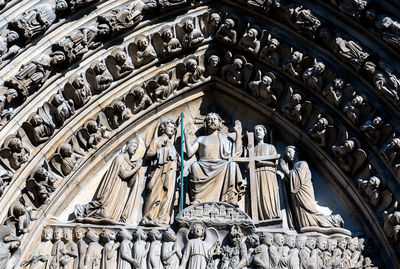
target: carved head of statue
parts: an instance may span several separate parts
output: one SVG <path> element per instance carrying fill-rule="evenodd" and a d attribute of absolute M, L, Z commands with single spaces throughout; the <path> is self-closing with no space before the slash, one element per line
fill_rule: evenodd
<path fill-rule="evenodd" d="M 315 73 L 319 75 L 323 73 L 325 70 L 325 65 L 321 62 L 316 62 L 314 66 Z"/>
<path fill-rule="evenodd" d="M 285 158 L 290 162 L 295 162 L 297 158 L 297 150 L 295 146 L 290 145 L 285 148 Z"/>
<path fill-rule="evenodd" d="M 399 211 L 395 211 L 389 219 L 389 222 L 394 226 L 398 226 L 400 223 L 400 213 Z"/>
<path fill-rule="evenodd" d="M 57 0 L 56 3 L 56 11 L 63 11 L 67 9 L 68 7 L 68 3 L 64 0 Z"/>
<path fill-rule="evenodd" d="M 55 106 L 58 106 L 65 102 L 65 100 L 63 96 L 61 95 L 63 94 L 56 94 L 53 99 L 52 102 Z"/>
<path fill-rule="evenodd" d="M 170 27 L 168 27 L 164 29 L 161 34 L 162 39 L 167 42 L 171 40 L 172 39 L 174 35 L 173 36 L 172 28 Z"/>
<path fill-rule="evenodd" d="M 259 141 L 263 141 L 265 136 L 266 136 L 268 132 L 267 131 L 266 127 L 262 125 L 256 125 L 254 128 L 254 134 L 257 141 L 257 142 Z"/>
<path fill-rule="evenodd" d="M 364 71 L 368 74 L 366 75 L 373 76 L 375 74 L 376 70 L 376 65 L 372 62 L 369 61 L 365 62 L 363 69 L 364 69 Z"/>
<path fill-rule="evenodd" d="M 142 51 L 146 49 L 148 45 L 148 41 L 146 37 L 143 37 L 139 39 L 137 43 L 137 46 L 140 51 Z"/>
<path fill-rule="evenodd" d="M 167 120 L 163 120 L 160 125 L 159 134 L 161 135 L 165 134 L 170 138 L 174 135 L 176 131 L 176 127 L 175 122 L 171 119 L 165 119 Z"/>
<path fill-rule="evenodd" d="M 96 74 L 102 74 L 106 69 L 106 68 L 105 64 L 101 61 L 97 61 L 94 66 L 93 69 L 94 70 Z"/>
<path fill-rule="evenodd" d="M 191 233 L 194 238 L 204 238 L 205 236 L 206 231 L 206 227 L 201 223 L 195 223 L 190 230 L 191 230 Z"/>
<path fill-rule="evenodd" d="M 52 65 L 57 65 L 63 63 L 66 59 L 66 58 L 65 54 L 61 51 L 56 51 L 50 54 L 51 58 L 50 63 Z"/>
<path fill-rule="evenodd" d="M 263 233 L 261 236 L 260 240 L 261 244 L 266 244 L 264 245 L 271 246 L 273 243 L 273 235 L 270 233 Z"/>
<path fill-rule="evenodd" d="M 73 239 L 73 234 L 72 229 L 68 228 L 64 228 L 64 234 L 63 238 L 65 242 L 71 242 Z"/>
<path fill-rule="evenodd" d="M 298 250 L 299 248 L 299 250 L 305 247 L 305 244 L 307 240 L 307 237 L 303 235 L 297 235 L 296 240 L 296 246 Z"/>
<path fill-rule="evenodd" d="M 302 62 L 301 61 L 303 60 L 303 54 L 300 52 L 298 51 L 296 51 L 292 53 L 291 58 L 292 63 L 298 64 Z"/>
<path fill-rule="evenodd" d="M 168 242 L 175 242 L 177 241 L 177 237 L 174 231 L 170 228 L 169 228 L 164 232 L 163 237 L 163 241 Z"/>
<path fill-rule="evenodd" d="M 50 227 L 45 227 L 42 232 L 42 241 L 51 241 L 53 238 L 53 229 Z"/>
<path fill-rule="evenodd" d="M 268 46 L 268 47 L 270 51 L 274 51 L 278 49 L 280 45 L 280 43 L 277 39 L 273 38 L 269 41 Z"/>
<path fill-rule="evenodd" d="M 262 78 L 262 81 L 263 85 L 268 86 L 270 86 L 272 84 L 273 80 L 270 76 L 266 75 L 265 74 Z"/>
<path fill-rule="evenodd" d="M 244 64 L 242 59 L 238 58 L 235 58 L 232 64 L 232 65 L 235 71 L 236 70 L 241 70 Z"/>
<path fill-rule="evenodd" d="M 193 73 L 196 71 L 198 63 L 197 63 L 196 59 L 192 58 L 191 58 L 186 61 L 186 70 Z"/>
<path fill-rule="evenodd" d="M 312 250 L 315 248 L 316 244 L 316 239 L 312 237 L 309 237 L 306 241 L 305 243 L 308 248 Z"/>
<path fill-rule="evenodd" d="M 358 238 L 356 237 L 352 238 L 348 238 L 348 249 L 352 251 L 353 252 L 357 250 L 358 244 Z"/>
<path fill-rule="evenodd" d="M 15 89 L 11 88 L 9 88 L 9 90 L 8 88 L 4 94 L 4 96 L 5 96 L 8 103 L 9 103 L 14 99 L 18 97 L 18 93 Z"/>
<path fill-rule="evenodd" d="M 115 60 L 116 58 L 117 63 L 121 64 L 125 63 L 127 59 L 127 55 L 126 54 L 122 49 L 118 49 L 115 55 Z"/>
<path fill-rule="evenodd" d="M 358 107 L 361 106 L 364 101 L 364 98 L 362 96 L 358 95 L 356 96 L 352 99 L 352 104 L 354 107 Z"/>
<path fill-rule="evenodd" d="M 74 235 L 77 240 L 80 240 L 84 238 L 85 236 L 86 231 L 85 230 L 84 228 L 80 226 L 76 226 L 74 229 Z"/>
<path fill-rule="evenodd" d="M 287 235 L 285 239 L 285 243 L 288 247 L 293 248 L 295 248 L 296 244 L 296 237 L 293 235 Z"/>
<path fill-rule="evenodd" d="M 76 89 L 80 89 L 84 87 L 85 83 L 84 79 L 82 78 L 84 77 L 79 76 L 75 76 L 75 77 L 72 82 L 72 86 Z"/>
<path fill-rule="evenodd" d="M 259 237 L 256 233 L 254 233 L 250 235 L 246 238 L 246 245 L 250 248 L 257 248 L 255 247 L 259 246 L 260 242 Z"/>
<path fill-rule="evenodd" d="M 362 252 L 364 249 L 365 248 L 364 243 L 365 242 L 364 238 L 359 238 L 358 242 L 358 246 L 357 246 L 359 251 Z"/>
<path fill-rule="evenodd" d="M 62 239 L 63 237 L 64 232 L 62 228 L 60 227 L 56 227 L 54 230 L 54 241 L 57 241 Z"/>
<path fill-rule="evenodd" d="M 86 234 L 86 238 L 90 241 L 88 242 L 98 242 L 99 240 L 99 235 L 95 230 L 91 229 L 90 228 Z M 132 238 L 131 236 L 130 241 Z"/>
<path fill-rule="evenodd" d="M 150 242 L 159 241 L 162 239 L 162 236 L 158 229 L 154 228 L 148 233 L 148 238 Z"/>
<path fill-rule="evenodd" d="M 379 178 L 375 176 L 373 176 L 369 179 L 368 184 L 368 185 L 374 188 L 375 189 L 379 188 L 380 186 L 380 182 L 381 182 Z"/>
<path fill-rule="evenodd" d="M 43 123 L 43 119 L 40 115 L 36 114 L 31 118 L 30 123 L 33 124 L 31 125 L 35 127 L 39 126 Z"/>
<path fill-rule="evenodd" d="M 9 145 L 8 145 L 12 152 L 20 152 L 22 150 L 23 146 L 21 139 L 17 137 L 14 137 L 10 140 Z"/>
<path fill-rule="evenodd" d="M 71 157 L 73 153 L 72 146 L 68 143 L 63 143 L 60 147 L 59 152 L 62 157 L 65 158 Z"/>
<path fill-rule="evenodd" d="M 110 34 L 111 31 L 109 26 L 106 24 L 101 24 L 97 26 L 98 32 L 97 31 L 98 35 L 102 36 L 106 36 L 106 35 Z"/>
<path fill-rule="evenodd" d="M 157 82 L 159 85 L 168 86 L 170 82 L 170 78 L 168 74 L 169 73 L 161 73 L 158 78 Z"/>
<path fill-rule="evenodd" d="M 328 251 L 329 251 L 333 253 L 334 249 L 335 250 L 337 246 L 337 240 L 335 239 L 328 239 L 327 245 L 328 247 Z"/>
<path fill-rule="evenodd" d="M 115 103 L 113 107 L 115 112 L 117 113 L 121 113 L 126 110 L 126 106 L 124 102 L 122 101 L 117 101 L 119 102 Z"/>
<path fill-rule="evenodd" d="M 322 250 L 320 251 L 325 251 L 327 248 L 327 239 L 323 237 L 318 237 L 317 241 L 317 245 L 318 249 Z"/>
<path fill-rule="evenodd" d="M 224 22 L 225 29 L 228 31 L 232 30 L 235 25 L 235 23 L 233 19 L 228 18 L 228 20 L 227 18 Z"/>
<path fill-rule="evenodd" d="M 218 26 L 220 24 L 221 20 L 221 18 L 219 14 L 217 13 L 212 13 L 210 16 L 210 21 L 209 19 L 210 24 L 214 26 Z"/>
<path fill-rule="evenodd" d="M 258 35 L 258 31 L 254 28 L 250 28 L 247 33 L 247 36 L 251 38 L 253 40 L 255 40 Z"/>
<path fill-rule="evenodd" d="M 16 41 L 19 37 L 18 33 L 14 31 L 9 31 L 6 36 L 7 42 L 8 43 L 12 43 Z"/>
<path fill-rule="evenodd" d="M 109 242 L 116 239 L 116 236 L 114 232 L 109 229 L 104 229 L 101 235 L 102 238 L 107 242 Z"/>
<path fill-rule="evenodd" d="M 139 240 L 141 240 L 146 241 L 147 239 L 147 235 L 145 231 L 141 228 L 139 227 L 134 234 L 134 236 L 133 236 L 136 241 Z"/>
<path fill-rule="evenodd" d="M 94 120 L 89 120 L 86 125 L 87 128 L 89 133 L 92 134 L 97 133 L 98 129 L 99 129 L 98 126 L 97 122 Z"/>
<path fill-rule="evenodd" d="M 126 152 L 131 156 L 133 156 L 135 153 L 138 147 L 139 143 L 137 140 L 138 139 L 131 139 L 126 142 Z"/>
<path fill-rule="evenodd" d="M 220 62 L 220 60 L 219 56 L 215 55 L 211 55 L 208 60 L 209 65 L 213 67 L 217 67 Z"/>
<path fill-rule="evenodd" d="M 279 246 L 283 246 L 285 241 L 284 238 L 283 234 L 279 233 L 276 233 L 274 236 L 274 240 L 275 244 Z"/>
<path fill-rule="evenodd" d="M 344 87 L 344 83 L 343 79 L 339 78 L 335 78 L 333 82 L 333 85 L 336 90 L 339 90 L 343 88 Z"/>
<path fill-rule="evenodd" d="M 207 132 L 220 131 L 222 127 L 222 120 L 220 116 L 216 113 L 212 112 L 207 114 L 204 120 L 204 125 Z"/>
<path fill-rule="evenodd" d="M 37 165 L 36 170 L 34 175 L 35 179 L 40 180 L 38 181 L 46 180 L 48 178 L 49 174 L 47 170 L 41 165 Z"/>
<path fill-rule="evenodd" d="M 194 23 L 192 19 L 189 18 L 184 21 L 184 26 L 183 24 L 185 31 L 189 32 L 193 31 L 194 27 L 195 29 Z"/>
<path fill-rule="evenodd" d="M 302 99 L 301 95 L 299 94 L 293 94 L 291 98 L 291 103 L 294 105 L 300 104 Z"/>
<path fill-rule="evenodd" d="M 342 250 L 345 250 L 347 247 L 347 239 L 345 238 L 340 238 L 338 241 L 338 248 Z"/>
<path fill-rule="evenodd" d="M 327 128 L 328 124 L 329 124 L 327 119 L 323 117 L 321 118 L 320 118 L 316 124 L 316 128 L 319 130 L 323 130 Z"/>

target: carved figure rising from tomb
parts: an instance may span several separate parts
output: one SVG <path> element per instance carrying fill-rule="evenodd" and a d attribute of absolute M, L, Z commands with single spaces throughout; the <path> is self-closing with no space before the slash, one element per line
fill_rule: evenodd
<path fill-rule="evenodd" d="M 225 79 L 230 83 L 231 83 L 236 86 L 247 85 L 248 82 L 252 73 L 253 68 L 252 64 L 248 63 L 245 57 L 241 56 L 233 57 L 231 53 L 227 51 L 225 58 L 229 60 L 228 64 L 224 65 L 222 68 L 222 74 Z"/>
<path fill-rule="evenodd" d="M 375 145 L 379 144 L 386 141 L 391 137 L 393 136 L 394 129 L 391 125 L 384 122 L 382 118 L 378 116 L 371 120 L 366 121 L 360 128 L 360 131 L 368 138 L 369 142 Z"/>
<path fill-rule="evenodd" d="M 322 95 L 326 98 L 328 102 L 335 106 L 337 106 L 342 102 L 343 92 L 343 91 L 345 84 L 343 80 L 339 78 L 335 78 L 333 82 L 326 87 L 326 88 L 322 90 Z"/>
<path fill-rule="evenodd" d="M 260 54 L 260 58 L 266 61 L 272 65 L 277 67 L 280 63 L 280 56 L 279 51 L 280 47 L 280 43 L 276 38 L 272 38 L 269 34 L 266 46 L 261 50 Z"/>
<path fill-rule="evenodd" d="M 139 67 L 151 62 L 152 61 L 157 58 L 157 53 L 156 53 L 154 48 L 150 42 L 147 36 L 142 36 L 134 43 L 133 44 L 133 62 L 135 66 Z"/>
<path fill-rule="evenodd" d="M 117 259 L 116 254 L 118 249 L 120 245 L 120 242 L 115 242 L 116 237 L 115 233 L 108 229 L 106 229 L 102 232 L 101 237 L 105 243 L 102 250 L 101 268 L 104 269 L 109 269 L 116 268 L 117 266 Z"/>
<path fill-rule="evenodd" d="M 76 153 L 80 151 L 76 148 L 77 146 L 74 142 L 72 146 L 71 144 L 67 142 L 63 142 L 58 148 L 56 153 L 51 157 L 50 162 L 51 165 L 59 175 L 64 176 L 66 176 L 70 174 L 75 168 L 79 161 L 81 157 L 81 156 Z"/>
<path fill-rule="evenodd" d="M 55 125 L 51 120 L 50 115 L 46 115 L 46 113 L 42 113 L 38 112 L 40 113 L 36 113 L 30 118 L 29 122 L 23 122 L 22 126 L 29 137 L 30 137 L 31 141 L 37 144 L 40 144 L 50 139 L 50 138 L 54 132 L 56 126 Z"/>
<path fill-rule="evenodd" d="M 150 243 L 149 250 L 147 258 L 147 268 L 150 269 L 154 269 L 163 268 L 162 259 L 161 261 L 161 256 L 162 242 L 161 244 L 162 234 L 155 228 L 153 228 L 148 234 L 148 240 Z"/>
<path fill-rule="evenodd" d="M 189 141 L 190 128 L 185 128 L 185 140 L 186 152 L 189 158 L 193 156 L 197 151 L 199 159 L 190 166 L 190 186 L 192 198 L 194 203 L 209 201 L 217 201 L 226 202 L 235 205 L 240 200 L 244 193 L 246 183 L 242 177 L 238 163 L 229 160 L 230 157 L 239 157 L 242 153 L 242 141 L 241 139 L 242 127 L 240 122 L 236 120 L 234 129 L 236 134 L 236 139 L 235 141 L 221 132 L 222 124 L 222 118 L 216 113 L 211 112 L 207 114 L 204 120 L 206 135 L 198 137 L 192 145 Z"/>
<path fill-rule="evenodd" d="M 255 234 L 249 236 L 254 238 L 250 240 L 253 242 L 252 246 L 248 246 L 248 254 L 250 249 L 251 252 L 251 247 L 255 247 L 254 248 L 249 258 L 249 264 L 253 264 L 256 268 L 269 268 L 269 254 L 268 249 L 269 245 L 267 243 L 268 239 L 266 239 L 266 235 L 265 233 L 260 236 L 259 241 L 258 243 L 258 239 Z"/>
<path fill-rule="evenodd" d="M 351 41 L 346 40 L 340 36 L 338 35 L 332 42 L 332 49 L 333 53 L 337 54 L 343 61 L 347 62 L 353 66 L 356 70 L 360 70 L 361 67 L 367 58 L 368 58 L 369 54 L 363 51 L 362 47 L 357 43 L 355 41 L 349 40 Z"/>
<path fill-rule="evenodd" d="M 74 104 L 74 107 L 78 108 L 83 106 L 87 103 L 88 103 L 92 95 L 91 91 L 90 86 L 84 78 L 82 73 L 79 75 L 73 75 L 65 85 L 64 87 L 63 94 L 67 100 L 72 100 Z"/>
<path fill-rule="evenodd" d="M 17 19 L 10 22 L 10 23 L 24 38 L 27 41 L 31 40 L 34 37 L 44 32 L 53 24 L 57 17 L 56 12 L 60 12 L 65 11 L 68 7 L 68 3 L 64 0 L 56 0 L 55 7 L 50 3 L 46 1 L 41 3 L 37 5 L 33 8 L 23 13 L 22 16 Z"/>
<path fill-rule="evenodd" d="M 118 258 L 117 260 L 118 264 L 118 268 L 123 269 L 139 268 L 139 265 L 137 260 L 133 258 L 132 253 L 132 249 L 133 243 L 131 242 L 132 240 L 132 235 L 125 229 L 123 229 L 119 231 L 117 235 L 120 241 L 120 245 L 118 253 Z"/>
<path fill-rule="evenodd" d="M 195 223 L 190 227 L 189 234 L 190 238 L 186 244 L 184 252 L 179 269 L 206 269 L 209 261 L 216 255 L 220 255 L 217 250 L 220 248 L 221 242 L 218 240 L 212 244 L 210 244 L 210 240 L 216 239 L 214 238 L 210 238 L 211 234 L 207 233 L 206 228 L 203 223 Z"/>
<path fill-rule="evenodd" d="M 32 215 L 32 207 L 28 205 L 25 197 L 20 195 L 16 200 L 12 202 L 9 208 L 6 223 L 12 229 L 15 234 L 24 234 L 29 232 L 29 227 L 31 223 L 35 219 Z"/>
<path fill-rule="evenodd" d="M 302 53 L 298 51 L 294 51 L 291 55 L 290 61 L 282 67 L 282 70 L 287 73 L 294 78 L 299 79 L 301 75 L 302 67 L 301 65 L 303 60 L 303 55 Z"/>
<path fill-rule="evenodd" d="M 274 242 L 269 248 L 270 262 L 270 266 L 273 268 L 279 268 L 283 266 L 283 258 L 284 242 L 285 242 L 283 234 L 279 233 L 275 233 L 274 236 Z"/>
<path fill-rule="evenodd" d="M 151 225 L 164 226 L 169 224 L 171 220 L 171 216 L 174 202 L 177 197 L 175 197 L 176 181 L 176 172 L 179 160 L 179 156 L 175 148 L 174 144 L 176 132 L 176 126 L 173 120 L 168 119 L 161 122 L 158 132 L 158 136 L 151 143 L 146 154 L 146 159 L 150 160 L 151 164 L 149 170 L 147 186 L 146 187 L 148 194 L 144 207 L 144 216 L 141 223 Z"/>
<path fill-rule="evenodd" d="M 49 167 L 46 161 L 44 165 L 38 165 L 34 168 L 26 182 L 26 189 L 33 197 L 35 202 L 41 205 L 41 204 L 48 203 L 50 198 L 51 193 L 56 189 L 54 185 L 56 181 L 55 177 L 49 171 Z"/>
<path fill-rule="evenodd" d="M 100 93 L 110 87 L 113 81 L 113 77 L 107 69 L 105 64 L 103 60 L 95 60 L 90 66 L 88 70 L 87 71 L 87 77 L 88 81 L 91 86 L 91 87 L 95 93 Z"/>
<path fill-rule="evenodd" d="M 124 101 L 120 100 L 116 102 L 115 102 L 112 107 L 107 107 L 104 111 L 108 119 L 110 126 L 114 129 L 116 129 L 120 127 L 122 123 L 126 121 L 131 118 L 132 114 L 130 110 L 127 107 Z"/>
<path fill-rule="evenodd" d="M 134 66 L 132 64 L 126 51 L 120 48 L 117 48 L 112 51 L 110 56 L 106 58 L 108 62 L 110 67 L 110 71 L 114 79 L 114 80 L 118 80 L 128 75 L 134 70 Z"/>
<path fill-rule="evenodd" d="M 367 155 L 364 150 L 361 149 L 359 144 L 357 140 L 353 139 L 347 139 L 342 145 L 338 145 L 332 146 L 332 151 L 338 163 L 343 170 L 348 173 L 354 176 L 365 171 L 365 169 L 369 170 L 368 169 Z"/>
<path fill-rule="evenodd" d="M 41 241 L 33 255 L 32 255 L 26 260 L 25 260 L 21 263 L 21 267 L 25 267 L 29 266 L 29 269 L 47 269 L 49 268 L 50 258 L 50 253 L 53 245 L 52 241 L 53 237 L 53 229 L 50 227 L 45 227 L 42 232 Z M 1 265 L 0 268 L 2 268 Z"/>
<path fill-rule="evenodd" d="M 318 29 L 321 25 L 320 21 L 317 17 L 313 15 L 310 9 L 305 9 L 302 5 L 297 7 L 293 9 L 289 9 L 292 14 L 292 22 L 294 26 L 299 32 L 303 32 L 310 35 L 312 37 L 314 37 L 314 35 Z"/>
<path fill-rule="evenodd" d="M 4 118 L 8 119 L 12 114 L 13 110 L 13 108 L 9 107 L 12 102 L 18 97 L 18 91 L 12 88 L 4 88 L 6 89 L 3 95 L 0 96 L 0 120 Z"/>
<path fill-rule="evenodd" d="M 74 235 L 75 237 L 78 250 L 78 268 L 84 268 L 86 254 L 88 245 L 87 244 L 85 240 L 85 236 L 86 232 L 85 229 L 79 226 L 76 226 L 74 229 Z"/>
<path fill-rule="evenodd" d="M 4 192 L 5 188 L 8 186 L 12 179 L 14 175 L 15 174 L 11 171 L 0 166 L 0 198 Z"/>
<path fill-rule="evenodd" d="M 133 248 L 132 253 L 133 251 L 133 258 L 137 261 L 139 265 L 138 269 L 147 269 L 147 258 L 150 246 L 150 243 L 146 241 L 147 239 L 147 235 L 145 231 L 141 228 L 139 226 L 133 236 L 134 238 Z"/>
<path fill-rule="evenodd" d="M 393 138 L 382 147 L 381 152 L 386 162 L 390 165 L 397 163 L 400 153 L 400 138 L 396 137 L 394 138 Z"/>
<path fill-rule="evenodd" d="M 255 27 L 248 27 L 247 31 L 243 36 L 237 45 L 246 51 L 255 55 L 257 55 L 260 49 L 260 41 L 262 38 L 262 33 L 258 32 L 261 31 Z"/>
<path fill-rule="evenodd" d="M 216 33 L 216 39 L 229 44 L 235 45 L 237 41 L 237 33 L 235 29 L 235 21 L 231 18 L 226 18 L 222 24 L 220 26 Z"/>
<path fill-rule="evenodd" d="M 21 242 L 19 238 L 14 235 L 9 227 L 5 225 L 0 225 L 0 269 L 17 268 L 19 267 L 19 261 L 21 257 L 21 250 L 19 249 Z"/>
<path fill-rule="evenodd" d="M 20 47 L 14 44 L 19 38 L 19 36 L 17 32 L 11 30 L 5 29 L 6 30 L 2 30 L 2 32 L 0 35 L 0 64 L 5 60 L 6 60 L 12 57 L 18 53 L 20 49 Z"/>
<path fill-rule="evenodd" d="M 133 114 L 136 114 L 145 109 L 149 107 L 152 103 L 152 101 L 148 94 L 146 92 L 144 88 L 140 86 L 135 86 L 131 91 L 131 95 L 133 100 L 131 109 Z"/>
<path fill-rule="evenodd" d="M 177 241 L 177 237 L 174 231 L 170 228 L 169 228 L 164 232 L 163 237 L 163 242 L 161 252 L 161 259 L 165 269 L 178 269 L 179 267 L 180 261 L 182 258 L 182 251 L 180 247 L 178 246 Z"/>
<path fill-rule="evenodd" d="M 21 138 L 12 135 L 12 136 L 7 137 L 0 151 L 3 161 L 4 162 L 9 165 L 12 169 L 16 170 L 20 168 L 22 164 L 26 162 L 27 161 L 30 154 L 30 152 L 26 145 L 22 142 Z"/>
<path fill-rule="evenodd" d="M 138 172 L 142 165 L 142 156 L 144 149 L 144 145 L 141 138 L 138 136 L 127 142 L 121 153 L 115 157 L 109 168 L 103 178 L 93 201 L 85 205 L 79 205 L 75 206 L 75 216 L 89 222 L 98 223 L 109 223 L 126 222 L 130 217 L 136 201 L 137 203 L 136 191 L 130 191 L 137 188 L 139 177 Z"/>
<path fill-rule="evenodd" d="M 261 71 L 257 71 L 256 74 L 255 80 L 249 83 L 248 86 L 253 96 L 262 98 L 266 103 L 267 104 L 273 104 L 275 103 L 277 99 L 272 88 L 272 84 L 273 84 L 276 78 L 274 74 L 271 72 L 269 72 L 263 76 L 261 75 Z"/>
<path fill-rule="evenodd" d="M 307 69 L 303 74 L 303 80 L 307 86 L 315 90 L 320 91 L 322 90 L 323 84 L 323 74 L 325 70 L 325 65 L 321 62 L 315 62 L 314 66 L 310 68 Z"/>
<path fill-rule="evenodd" d="M 65 244 L 64 248 L 62 252 L 62 256 L 60 258 L 60 267 L 63 268 L 69 268 L 73 267 L 78 264 L 78 249 L 77 245 L 73 240 L 73 230 L 69 228 L 64 228 L 63 239 Z"/>
<path fill-rule="evenodd" d="M 201 65 L 199 60 L 197 57 L 193 56 L 188 56 L 185 60 L 184 62 L 185 70 L 181 83 L 185 86 L 191 86 L 205 80 L 204 75 L 205 68 Z"/>
<path fill-rule="evenodd" d="M 298 156 L 297 149 L 293 146 L 288 146 L 285 150 L 285 157 L 280 160 L 280 166 L 284 175 L 285 175 L 284 179 L 290 183 L 290 188 L 288 191 L 290 194 L 292 203 L 291 206 L 292 213 L 298 228 L 311 227 L 333 228 L 334 227 L 343 227 L 343 221 L 340 215 L 325 215 L 318 210 L 314 195 L 314 188 L 311 180 L 312 176 L 307 162 L 298 160 Z"/>
<path fill-rule="evenodd" d="M 99 265 L 101 261 L 102 257 L 102 246 L 99 242 L 100 237 L 98 233 L 94 230 L 89 228 L 89 229 L 86 234 L 86 238 L 89 243 L 88 246 L 85 258 L 85 267 L 83 268 L 96 268 L 95 266 Z M 123 268 L 125 267 L 121 267 L 119 268 Z"/>
<path fill-rule="evenodd" d="M 53 112 L 56 119 L 61 126 L 66 120 L 72 116 L 75 112 L 74 102 L 71 100 L 66 101 L 62 94 L 58 93 L 54 97 L 51 102 L 51 103 L 55 108 Z"/>
<path fill-rule="evenodd" d="M 156 102 L 160 102 L 167 99 L 177 88 L 177 82 L 175 78 L 172 73 L 169 73 L 163 72 L 157 76 L 159 77 L 154 80 L 150 80 L 148 83 L 146 87 L 148 92 L 149 92 L 151 98 Z"/>
<path fill-rule="evenodd" d="M 160 53 L 161 57 L 167 57 L 177 53 L 182 50 L 182 46 L 178 39 L 175 37 L 174 32 L 173 33 L 174 29 L 172 26 L 166 26 L 161 29 L 161 33 L 160 35 L 162 40 L 162 44 L 160 44 L 161 48 L 160 49 Z"/>
<path fill-rule="evenodd" d="M 258 267 L 256 266 L 261 266 L 256 263 L 259 262 L 258 254 L 259 252 L 258 247 L 260 246 L 260 242 L 259 237 L 256 233 L 252 233 L 246 237 L 245 242 L 247 248 L 247 252 L 248 266 L 254 265 L 257 269 Z"/>
<path fill-rule="evenodd" d="M 4 83 L 10 88 L 17 89 L 20 100 L 25 101 L 28 96 L 40 88 L 46 80 L 50 74 L 52 67 L 65 61 L 65 55 L 61 52 L 56 52 L 49 55 L 47 54 L 43 54 L 31 62 L 27 64 L 22 65 L 15 76 Z"/>
<path fill-rule="evenodd" d="M 184 32 L 182 39 L 182 46 L 185 48 L 192 48 L 197 45 L 201 43 L 204 39 L 204 37 L 200 30 L 196 27 L 197 20 L 195 19 L 197 18 L 188 17 L 182 20 L 181 26 Z"/>
<path fill-rule="evenodd" d="M 291 268 L 299 268 L 300 261 L 299 260 L 299 250 L 296 246 L 296 239 L 295 235 L 286 235 L 285 238 L 285 245 L 282 252 L 282 256 L 281 263 L 280 261 L 281 266 Z"/>
<path fill-rule="evenodd" d="M 258 216 L 259 220 L 264 220 L 278 218 L 281 216 L 280 207 L 279 188 L 276 176 L 276 172 L 277 160 L 261 160 L 256 162 L 256 179 L 255 177 L 257 188 L 256 196 L 258 211 Z M 262 125 L 256 125 L 254 128 L 255 142 L 254 149 L 248 149 L 250 150 L 254 150 L 255 156 L 273 156 L 278 154 L 274 146 L 265 142 L 265 137 L 268 137 L 268 130 Z"/>
<path fill-rule="evenodd" d="M 221 269 L 239 269 L 246 268 L 248 263 L 247 250 L 246 244 L 245 244 L 243 239 L 244 235 L 239 226 L 232 226 L 229 234 L 230 244 L 221 248 L 223 253 Z"/>

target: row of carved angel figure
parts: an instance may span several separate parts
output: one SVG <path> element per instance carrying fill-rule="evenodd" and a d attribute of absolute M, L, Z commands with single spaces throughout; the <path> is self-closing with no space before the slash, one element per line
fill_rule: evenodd
<path fill-rule="evenodd" d="M 137 268 L 196 269 L 217 268 L 225 269 L 244 268 L 370 268 L 374 266 L 370 258 L 364 255 L 364 239 L 356 237 L 334 237 L 298 235 L 288 235 L 281 233 L 252 233 L 246 236 L 239 226 L 232 226 L 226 238 L 219 238 L 218 231 L 201 223 L 195 223 L 189 228 L 180 228 L 176 233 L 170 227 L 164 231 L 156 229 L 146 231 L 139 227 L 133 234 L 125 229 L 115 232 L 111 229 L 105 229 L 100 233 L 95 229 L 76 226 L 75 228 L 44 227 L 40 244 L 20 266 L 24 267 L 50 264 L 50 268 L 67 268 L 73 265 L 77 268 L 99 268 L 103 269 L 112 268 Z"/>
<path fill-rule="evenodd" d="M 310 67 L 311 59 L 277 40 L 256 25 L 252 25 L 241 22 L 236 17 L 222 13 L 206 12 L 198 17 L 185 17 L 176 25 L 165 26 L 159 31 L 150 36 L 139 36 L 134 43 L 123 49 L 117 50 L 112 53 L 108 65 L 114 65 L 113 77 L 119 78 L 130 71 L 133 67 L 139 67 L 152 61 L 157 57 L 164 58 L 199 44 L 204 40 L 215 36 L 216 40 L 232 45 L 236 45 L 248 53 L 257 55 L 268 63 L 277 66 L 297 80 L 305 69 Z M 54 45 L 50 53 L 42 55 L 32 62 L 22 66 L 16 76 L 5 81 L 0 100 L 0 109 L 1 117 L 8 120 L 16 107 L 24 103 L 28 96 L 40 89 L 46 79 L 52 74 L 53 69 L 66 61 L 72 63 L 82 58 L 89 50 L 97 48 L 101 43 L 104 37 L 121 29 L 127 29 L 126 21 L 122 20 L 125 9 L 119 8 L 99 16 L 98 23 L 84 27 L 69 35 Z M 379 94 L 383 94 L 390 101 L 399 101 L 398 93 L 399 81 L 393 68 L 381 62 L 377 64 L 367 60 L 369 55 L 356 42 L 347 40 L 339 36 L 332 39 L 328 33 L 326 39 L 330 48 L 344 60 L 354 66 L 373 83 Z M 320 91 L 322 81 L 333 80 L 331 72 L 325 71 L 330 75 L 322 75 L 325 70 L 325 64 L 319 64 L 314 70 L 310 70 L 306 83 L 310 87 Z M 139 9 L 148 9 L 152 6 L 151 2 L 128 8 L 129 13 Z M 333 93 L 329 95 L 334 103 L 340 103 L 341 95 Z M 341 90 L 346 84 L 337 82 L 335 87 L 343 87 L 336 90 Z M 297 12 L 308 14 L 309 10 L 300 8 Z M 305 25 L 298 23 L 300 28 Z M 242 36 L 239 41 L 237 36 Z"/>

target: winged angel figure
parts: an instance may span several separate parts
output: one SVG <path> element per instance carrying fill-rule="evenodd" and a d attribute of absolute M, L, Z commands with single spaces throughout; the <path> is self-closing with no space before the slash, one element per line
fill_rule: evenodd
<path fill-rule="evenodd" d="M 212 227 L 207 228 L 204 224 L 200 222 L 196 222 L 191 225 L 189 229 L 181 228 L 178 232 L 178 245 L 185 246 L 184 253 L 181 262 L 180 269 L 200 269 L 217 268 L 219 261 L 218 257 L 222 255 L 221 248 L 221 242 L 219 239 L 218 233 L 216 229 Z"/>

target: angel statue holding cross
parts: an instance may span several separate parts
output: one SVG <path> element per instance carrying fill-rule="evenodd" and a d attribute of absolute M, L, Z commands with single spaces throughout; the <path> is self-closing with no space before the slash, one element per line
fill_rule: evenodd
<path fill-rule="evenodd" d="M 219 201 L 237 205 L 237 203 L 244 194 L 246 183 L 242 177 L 239 165 L 235 162 L 229 159 L 233 157 L 239 157 L 242 152 L 242 129 L 240 121 L 236 121 L 234 129 L 236 134 L 236 140 L 234 141 L 226 135 L 221 133 L 222 121 L 221 117 L 216 113 L 211 112 L 207 114 L 204 121 L 204 125 L 206 130 L 206 135 L 198 137 L 193 144 L 190 143 L 188 137 L 190 133 L 190 129 L 186 128 L 184 133 L 185 139 L 186 153 L 190 159 L 197 151 L 198 155 L 197 162 L 193 163 L 190 168 L 190 187 L 193 203 L 197 203 L 209 201 Z"/>

